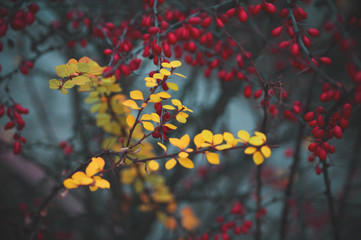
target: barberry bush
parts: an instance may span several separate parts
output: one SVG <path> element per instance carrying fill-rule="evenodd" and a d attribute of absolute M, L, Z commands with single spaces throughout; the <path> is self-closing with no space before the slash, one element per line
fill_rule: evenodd
<path fill-rule="evenodd" d="M 0 3 L 0 73 L 1 175 L 1 239 L 192 239 L 197 240 L 226 239 L 359 239 L 361 210 L 360 179 L 361 118 L 360 3 L 349 0 L 252 0 L 195 1 L 155 0 L 113 1 L 75 1 L 63 0 L 41 1 L 14 0 Z"/>

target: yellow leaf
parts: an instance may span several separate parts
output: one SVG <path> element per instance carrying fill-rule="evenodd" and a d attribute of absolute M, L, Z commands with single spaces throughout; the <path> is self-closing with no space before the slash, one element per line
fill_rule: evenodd
<path fill-rule="evenodd" d="M 190 155 L 186 152 L 183 152 L 183 151 L 179 153 L 178 156 L 180 158 L 186 158 Z"/>
<path fill-rule="evenodd" d="M 195 216 L 191 207 L 186 206 L 182 208 L 181 213 L 181 223 L 184 229 L 185 229 L 188 231 L 193 231 L 198 227 L 200 222 L 198 218 Z"/>
<path fill-rule="evenodd" d="M 230 144 L 221 144 L 223 145 L 219 145 L 215 147 L 216 149 L 221 151 L 227 149 L 231 148 L 233 146 Z"/>
<path fill-rule="evenodd" d="M 168 82 L 167 81 L 167 85 L 171 90 L 178 91 L 179 90 L 178 85 L 176 83 Z"/>
<path fill-rule="evenodd" d="M 165 92 L 161 92 L 157 94 L 158 96 L 164 99 L 167 99 L 171 97 L 171 95 L 169 93 Z"/>
<path fill-rule="evenodd" d="M 232 134 L 228 132 L 224 132 L 223 135 L 224 140 L 227 142 L 233 142 L 234 141 L 234 137 L 233 134 Z"/>
<path fill-rule="evenodd" d="M 151 113 L 152 121 L 159 123 L 160 123 L 160 119 L 159 115 L 155 113 Z"/>
<path fill-rule="evenodd" d="M 52 79 L 50 80 L 49 81 L 49 88 L 52 89 L 59 89 L 60 85 L 61 87 L 61 82 L 56 79 Z"/>
<path fill-rule="evenodd" d="M 180 100 L 176 99 L 172 99 L 171 101 L 174 106 L 182 106 L 182 104 Z"/>
<path fill-rule="evenodd" d="M 128 115 L 126 119 L 126 122 L 129 127 L 132 128 L 135 122 L 135 117 L 131 115 Z"/>
<path fill-rule="evenodd" d="M 247 147 L 244 151 L 245 154 L 252 154 L 256 152 L 257 150 L 257 148 L 253 147 Z"/>
<path fill-rule="evenodd" d="M 153 78 L 149 77 L 145 77 L 144 81 L 145 80 L 147 82 L 155 83 L 157 81 Z"/>
<path fill-rule="evenodd" d="M 159 142 L 157 142 L 158 145 L 162 147 L 165 152 L 167 152 L 167 147 L 163 144 Z"/>
<path fill-rule="evenodd" d="M 95 186 L 101 188 L 105 189 L 106 187 L 107 189 L 110 188 L 110 183 L 108 181 L 104 179 L 99 176 L 95 176 L 94 178 L 95 182 Z"/>
<path fill-rule="evenodd" d="M 134 100 L 127 100 L 123 102 L 123 105 L 127 106 L 135 110 L 139 110 L 140 109 Z"/>
<path fill-rule="evenodd" d="M 204 140 L 201 133 L 200 133 L 196 135 L 193 140 L 195 145 L 196 145 L 197 149 L 198 150 L 204 142 Z"/>
<path fill-rule="evenodd" d="M 150 162 L 149 160 L 148 167 L 153 171 L 157 171 L 159 168 L 159 163 L 153 160 L 151 160 Z"/>
<path fill-rule="evenodd" d="M 77 172 L 72 175 L 72 179 L 79 185 L 88 185 L 92 183 L 93 181 L 93 179 L 87 176 L 84 172 L 79 171 Z"/>
<path fill-rule="evenodd" d="M 267 146 L 263 146 L 262 145 L 261 150 L 262 153 L 265 158 L 269 158 L 271 155 L 271 149 Z"/>
<path fill-rule="evenodd" d="M 176 68 L 181 66 L 182 64 L 180 61 L 176 60 L 175 61 L 171 61 L 170 64 L 171 67 Z"/>
<path fill-rule="evenodd" d="M 162 100 L 159 96 L 155 94 L 151 94 L 150 97 L 150 102 L 154 102 L 155 103 L 163 101 Z"/>
<path fill-rule="evenodd" d="M 186 123 L 187 121 L 187 119 L 183 117 L 178 114 L 177 115 L 175 118 L 176 118 L 178 122 L 182 123 Z"/>
<path fill-rule="evenodd" d="M 175 75 L 179 76 L 183 78 L 187 78 L 187 77 L 179 73 L 172 73 Z"/>
<path fill-rule="evenodd" d="M 152 82 L 146 82 L 146 86 L 148 87 L 152 87 L 157 86 L 157 84 Z"/>
<path fill-rule="evenodd" d="M 180 139 L 176 138 L 169 138 L 169 142 L 174 146 L 179 147 L 181 150 L 181 143 Z"/>
<path fill-rule="evenodd" d="M 165 168 L 168 170 L 173 169 L 177 162 L 173 157 L 172 159 L 168 160 L 165 165 Z"/>
<path fill-rule="evenodd" d="M 237 135 L 238 135 L 238 136 L 242 141 L 244 143 L 248 142 L 248 141 L 250 137 L 249 133 L 244 130 L 240 130 Z"/>
<path fill-rule="evenodd" d="M 162 67 L 167 68 L 171 68 L 172 66 L 170 63 L 164 62 L 161 64 Z"/>
<path fill-rule="evenodd" d="M 134 90 L 136 91 L 131 91 L 130 93 L 130 97 L 135 100 L 144 100 L 143 93 L 140 91 L 138 90 Z"/>
<path fill-rule="evenodd" d="M 103 158 L 99 157 L 93 157 L 92 160 L 92 162 L 96 162 L 99 170 L 102 171 L 105 165 L 105 162 Z"/>
<path fill-rule="evenodd" d="M 148 122 L 142 122 L 144 128 L 149 131 L 153 131 L 154 129 L 154 127 L 152 123 Z"/>
<path fill-rule="evenodd" d="M 170 105 L 163 105 L 163 108 L 169 110 L 175 110 L 175 107 L 174 107 Z"/>
<path fill-rule="evenodd" d="M 180 146 L 182 150 L 186 148 L 189 144 L 190 142 L 190 138 L 188 134 L 185 134 L 180 140 L 179 146 Z"/>
<path fill-rule="evenodd" d="M 143 120 L 147 121 L 152 120 L 152 116 L 149 114 L 143 114 L 140 120 Z"/>
<path fill-rule="evenodd" d="M 92 177 L 93 176 L 99 172 L 99 169 L 97 163 L 92 161 L 93 162 L 90 162 L 86 169 L 86 174 L 88 177 Z"/>
<path fill-rule="evenodd" d="M 221 134 L 216 134 L 214 135 L 212 141 L 213 139 L 213 144 L 216 145 L 218 145 L 222 143 L 223 141 L 223 135 Z"/>
<path fill-rule="evenodd" d="M 156 79 L 158 79 L 163 80 L 164 76 L 162 73 L 155 73 L 154 75 L 153 73 L 153 78 Z"/>
<path fill-rule="evenodd" d="M 249 143 L 254 146 L 261 146 L 264 142 L 260 136 L 253 136 L 249 139 Z"/>
<path fill-rule="evenodd" d="M 262 164 L 264 160 L 264 158 L 261 152 L 259 151 L 255 152 L 253 155 L 253 159 L 255 164 L 258 165 Z"/>
<path fill-rule="evenodd" d="M 206 151 L 205 154 L 207 159 L 209 163 L 217 165 L 220 163 L 219 157 L 217 153 L 210 152 Z"/>
<path fill-rule="evenodd" d="M 73 179 L 69 178 L 67 180 L 66 178 L 63 182 L 63 183 L 65 187 L 65 188 L 70 189 L 77 188 L 78 186 L 74 181 Z"/>
<path fill-rule="evenodd" d="M 201 133 L 204 140 L 211 143 L 213 138 L 213 133 L 211 131 L 204 129 L 206 130 L 201 131 L 203 132 Z"/>
<path fill-rule="evenodd" d="M 174 125 L 169 123 L 167 123 L 163 125 L 173 130 L 177 129 L 178 128 Z"/>
<path fill-rule="evenodd" d="M 265 143 L 266 141 L 266 135 L 265 134 L 261 132 L 255 131 L 255 135 L 260 137 Z"/>
<path fill-rule="evenodd" d="M 190 159 L 186 158 L 179 158 L 178 160 L 179 164 L 186 168 L 192 169 L 193 167 L 194 169 L 194 164 Z"/>
<path fill-rule="evenodd" d="M 69 65 L 72 64 L 78 64 L 78 61 L 76 59 L 72 58 L 68 61 L 67 65 L 68 63 Z"/>
<path fill-rule="evenodd" d="M 160 73 L 166 76 L 170 76 L 171 74 L 171 72 L 166 69 L 162 69 L 161 68 Z"/>

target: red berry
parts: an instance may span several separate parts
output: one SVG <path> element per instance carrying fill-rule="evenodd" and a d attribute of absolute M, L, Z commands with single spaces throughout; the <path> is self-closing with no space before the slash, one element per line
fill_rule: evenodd
<path fill-rule="evenodd" d="M 309 30 L 307 31 L 310 36 L 314 37 L 318 37 L 320 34 L 319 30 L 318 30 L 314 28 L 309 28 L 311 29 L 307 29 Z"/>
<path fill-rule="evenodd" d="M 250 98 L 252 94 L 252 90 L 251 85 L 250 87 L 249 85 L 245 87 L 244 90 L 244 94 L 245 98 Z"/>
<path fill-rule="evenodd" d="M 292 44 L 290 51 L 293 56 L 297 56 L 300 54 L 299 45 L 297 43 L 293 43 L 295 44 Z"/>
<path fill-rule="evenodd" d="M 238 18 L 240 22 L 246 22 L 248 20 L 248 16 L 244 9 L 242 7 L 238 13 Z"/>
<path fill-rule="evenodd" d="M 336 125 L 333 130 L 334 132 L 335 137 L 339 139 L 341 139 L 343 134 L 343 132 L 340 126 Z"/>
<path fill-rule="evenodd" d="M 20 153 L 21 149 L 21 143 L 17 141 L 15 143 L 14 141 L 13 148 L 13 153 L 16 155 Z"/>
<path fill-rule="evenodd" d="M 212 18 L 210 17 L 205 18 L 202 22 L 201 25 L 203 28 L 208 28 L 212 22 Z"/>
<path fill-rule="evenodd" d="M 271 33 L 273 37 L 276 37 L 280 35 L 282 31 L 282 26 L 281 26 L 274 28 Z"/>

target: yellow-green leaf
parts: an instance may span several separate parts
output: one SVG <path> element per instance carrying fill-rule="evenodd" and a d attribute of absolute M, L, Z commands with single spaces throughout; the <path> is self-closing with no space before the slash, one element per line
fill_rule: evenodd
<path fill-rule="evenodd" d="M 165 165 L 165 168 L 168 170 L 173 169 L 177 162 L 173 157 L 172 159 L 168 160 Z"/>
<path fill-rule="evenodd" d="M 219 157 L 217 153 L 210 152 L 206 151 L 205 154 L 207 159 L 209 163 L 217 165 L 220 163 Z"/>
<path fill-rule="evenodd" d="M 68 89 L 74 87 L 74 82 L 71 80 L 66 81 L 63 85 L 63 87 Z"/>
<path fill-rule="evenodd" d="M 74 78 L 73 79 L 76 85 L 83 85 L 90 81 L 89 77 L 87 77 L 83 75 L 79 76 L 78 76 Z"/>
<path fill-rule="evenodd" d="M 265 134 L 261 132 L 255 131 L 255 135 L 260 137 L 265 143 L 266 141 L 266 135 Z"/>
<path fill-rule="evenodd" d="M 179 158 L 178 160 L 179 164 L 180 164 L 184 167 L 190 169 L 194 168 L 194 164 L 190 159 L 186 158 Z"/>
<path fill-rule="evenodd" d="M 144 100 L 143 93 L 140 91 L 138 90 L 134 90 L 136 91 L 131 91 L 130 93 L 130 97 L 135 100 Z"/>
<path fill-rule="evenodd" d="M 49 81 L 49 88 L 52 89 L 59 89 L 60 85 L 61 87 L 61 82 L 56 79 L 52 79 L 50 80 Z"/>
<path fill-rule="evenodd" d="M 78 71 L 84 73 L 89 71 L 89 65 L 83 62 L 79 62 L 78 65 Z"/>
<path fill-rule="evenodd" d="M 68 66 L 66 65 L 61 65 L 54 67 L 56 68 L 56 72 L 58 76 L 62 78 L 67 77 L 68 77 L 72 74 L 68 71 Z"/>
<path fill-rule="evenodd" d="M 171 90 L 178 91 L 179 90 L 178 85 L 176 83 L 168 82 L 167 81 L 167 85 Z"/>
<path fill-rule="evenodd" d="M 68 92 L 68 90 L 64 88 L 61 88 L 60 90 L 62 94 L 67 94 Z"/>

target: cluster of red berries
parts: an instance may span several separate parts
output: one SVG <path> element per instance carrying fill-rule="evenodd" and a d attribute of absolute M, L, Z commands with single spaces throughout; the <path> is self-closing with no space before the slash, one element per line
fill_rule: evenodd
<path fill-rule="evenodd" d="M 69 143 L 65 141 L 62 141 L 59 143 L 59 147 L 64 150 L 64 155 L 71 155 L 69 154 L 73 153 L 73 148 Z"/>
<path fill-rule="evenodd" d="M 252 221 L 244 219 L 245 211 L 242 203 L 237 201 L 233 205 L 230 211 L 231 215 L 226 216 L 235 220 L 226 221 L 225 217 L 221 216 L 217 217 L 216 220 L 217 225 L 214 229 L 202 234 L 201 236 L 190 237 L 186 239 L 193 240 L 211 240 L 209 239 L 218 240 L 227 240 L 232 239 L 232 235 L 233 236 L 244 234 L 248 234 L 251 229 L 253 225 Z M 261 217 L 265 214 L 264 210 L 259 216 L 257 212 L 257 217 Z"/>
<path fill-rule="evenodd" d="M 19 68 L 20 72 L 24 75 L 28 75 L 29 74 L 29 70 L 33 68 L 34 66 L 34 62 L 32 61 L 23 61 L 20 66 Z"/>
<path fill-rule="evenodd" d="M 6 112 L 6 114 L 9 119 L 9 123 L 8 121 L 4 126 L 4 130 L 9 130 L 14 128 L 18 131 L 13 135 L 14 144 L 13 142 L 13 153 L 16 155 L 20 153 L 22 145 L 26 143 L 26 138 L 22 136 L 21 137 L 20 131 L 24 128 L 25 124 L 25 122 L 22 117 L 21 115 L 24 114 L 28 114 L 29 110 L 26 108 L 17 103 L 13 103 L 12 105 L 6 104 L 0 104 L 0 117 L 4 116 Z"/>
<path fill-rule="evenodd" d="M 35 14 L 39 11 L 39 7 L 36 3 L 32 3 L 27 6 L 27 9 L 20 9 L 15 12 L 13 10 L 5 8 L 4 7 L 0 8 L 0 37 L 2 37 L 6 35 L 8 29 L 8 25 L 10 22 L 10 26 L 13 30 L 18 31 L 23 30 L 28 26 L 32 25 L 34 23 L 35 19 Z"/>
<path fill-rule="evenodd" d="M 327 117 L 323 107 L 320 106 L 314 111 L 309 112 L 304 115 L 304 119 L 312 129 L 312 134 L 316 141 L 308 145 L 308 150 L 314 154 L 307 159 L 311 162 L 315 161 L 315 157 L 318 157 L 320 161 L 325 161 L 327 158 L 327 154 L 333 154 L 335 151 L 335 147 L 327 142 L 334 137 L 340 139 L 342 138 L 344 132 L 347 128 L 349 124 L 349 119 L 351 115 L 352 109 L 352 105 L 349 103 L 345 103 L 340 110 L 335 112 L 331 114 L 331 116 Z M 316 173 L 320 173 L 320 167 L 316 168 Z"/>

